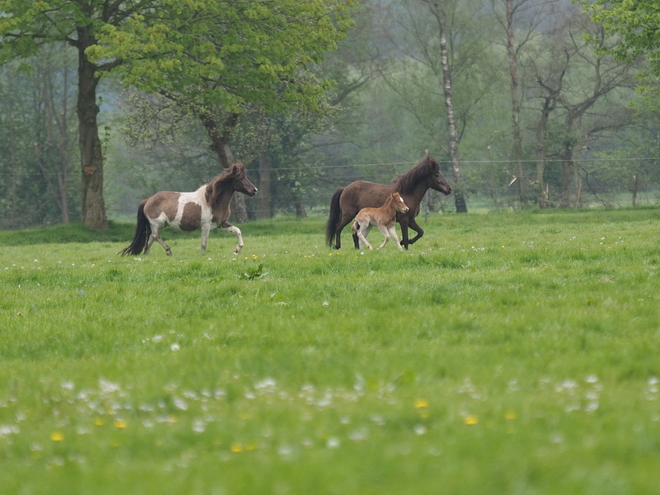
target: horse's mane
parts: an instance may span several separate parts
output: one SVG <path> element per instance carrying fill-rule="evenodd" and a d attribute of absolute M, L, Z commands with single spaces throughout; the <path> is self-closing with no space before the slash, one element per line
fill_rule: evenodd
<path fill-rule="evenodd" d="M 418 183 L 427 177 L 438 173 L 440 169 L 439 163 L 435 159 L 428 156 L 428 155 L 423 158 L 410 170 L 396 179 L 394 180 L 398 185 L 397 190 L 405 194 L 407 193 L 411 193 L 412 191 Z"/>
<path fill-rule="evenodd" d="M 206 188 L 205 197 L 207 204 L 211 206 L 217 203 L 222 193 L 226 191 L 234 180 L 241 180 L 246 176 L 243 162 L 237 162 L 214 178 L 208 183 Z"/>

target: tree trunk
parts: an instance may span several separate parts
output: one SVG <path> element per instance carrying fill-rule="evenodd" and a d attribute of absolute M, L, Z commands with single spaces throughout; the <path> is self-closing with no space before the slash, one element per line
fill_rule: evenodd
<path fill-rule="evenodd" d="M 545 165 L 545 138 L 547 125 L 550 114 L 556 107 L 556 100 L 560 90 L 561 86 L 557 89 L 552 89 L 542 83 L 539 77 L 539 83 L 550 93 L 544 99 L 544 103 L 541 112 L 541 117 L 537 125 L 536 134 L 536 183 L 538 187 L 537 198 L 538 206 L 543 209 L 550 206 L 549 195 L 549 188 L 544 179 Z"/>
<path fill-rule="evenodd" d="M 258 187 L 259 193 L 255 199 L 257 205 L 256 208 L 256 219 L 267 219 L 273 217 L 273 212 L 271 198 L 271 163 L 269 155 L 264 153 L 259 155 L 258 159 L 259 173 L 259 185 Z"/>
<path fill-rule="evenodd" d="M 564 65 L 557 79 L 555 88 L 545 83 L 539 75 L 536 76 L 537 82 L 547 93 L 543 100 L 543 105 L 541 111 L 541 117 L 537 125 L 536 168 L 536 183 L 539 189 L 537 196 L 539 208 L 546 208 L 550 206 L 549 197 L 549 186 L 544 182 L 545 159 L 545 136 L 550 113 L 555 110 L 557 106 L 557 101 L 560 97 L 563 85 L 563 79 L 565 75 L 569 60 L 569 56 L 567 52 Z"/>
<path fill-rule="evenodd" d="M 457 213 L 467 213 L 467 208 L 460 178 L 460 169 L 458 157 L 458 148 L 459 140 L 454 115 L 452 92 L 452 72 L 449 60 L 448 45 L 446 35 L 446 29 L 447 21 L 446 16 L 442 8 L 436 3 L 432 5 L 432 10 L 436 18 L 438 24 L 440 40 L 441 60 L 443 79 L 443 87 L 447 116 L 447 120 L 449 143 L 449 152 L 454 184 L 455 207 Z"/>
<path fill-rule="evenodd" d="M 62 207 L 62 221 L 67 225 L 70 221 L 70 217 L 68 195 L 68 175 L 70 163 L 69 132 L 68 96 L 69 88 L 69 71 L 65 62 L 63 72 L 63 99 L 61 107 L 61 114 L 59 120 L 60 140 L 61 170 L 58 174 L 58 182 Z"/>
<path fill-rule="evenodd" d="M 307 216 L 306 208 L 305 203 L 303 198 L 298 195 L 297 194 L 295 202 L 296 212 L 296 217 L 301 218 L 306 218 Z"/>
<path fill-rule="evenodd" d="M 9 114 L 7 120 L 9 124 L 9 128 L 7 130 L 9 138 L 9 155 L 8 157 L 11 168 L 11 212 L 9 222 L 10 227 L 17 230 L 19 223 L 17 216 L 18 206 L 18 194 L 17 190 L 18 180 L 18 169 L 16 157 L 15 133 L 13 112 L 14 104 L 14 98 L 9 98 L 8 102 Z M 12 95 L 11 78 L 7 78 L 7 94 Z"/>
<path fill-rule="evenodd" d="M 99 108 L 96 103 L 96 91 L 100 77 L 96 73 L 96 66 L 88 60 L 84 50 L 95 42 L 90 32 L 90 28 L 78 28 L 78 54 L 79 58 L 77 112 L 79 123 L 79 138 L 81 158 L 82 186 L 82 220 L 84 225 L 93 229 L 107 229 L 108 225 L 103 195 L 103 162 L 101 141 L 99 137 L 97 117 L 99 112 Z"/>
<path fill-rule="evenodd" d="M 639 188 L 639 179 L 638 175 L 633 175 L 632 194 L 632 206 L 633 208 L 637 207 L 637 196 Z"/>
<path fill-rule="evenodd" d="M 566 208 L 570 207 L 570 185 L 572 174 L 572 170 L 574 166 L 573 159 L 573 144 L 567 142 L 564 146 L 564 150 L 562 153 L 562 165 L 561 184 L 560 205 L 562 208 Z"/>
<path fill-rule="evenodd" d="M 518 188 L 519 199 L 522 204 L 527 204 L 527 199 L 525 173 L 522 158 L 522 140 L 520 126 L 520 109 L 518 71 L 518 61 L 515 47 L 514 24 L 513 16 L 514 12 L 514 0 L 506 0 L 507 53 L 509 62 L 511 103 L 512 114 L 512 151 L 511 158 L 517 168 Z"/>

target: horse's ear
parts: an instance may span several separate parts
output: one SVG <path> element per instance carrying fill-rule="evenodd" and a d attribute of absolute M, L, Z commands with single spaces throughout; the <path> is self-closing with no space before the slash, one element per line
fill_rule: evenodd
<path fill-rule="evenodd" d="M 426 158 L 430 157 L 429 156 L 429 150 L 427 149 L 426 148 L 425 153 Z"/>

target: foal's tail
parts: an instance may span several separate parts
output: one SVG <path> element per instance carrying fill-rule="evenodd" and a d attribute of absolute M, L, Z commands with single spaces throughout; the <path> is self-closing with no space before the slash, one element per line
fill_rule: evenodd
<path fill-rule="evenodd" d="M 344 188 L 340 188 L 333 194 L 330 205 L 330 212 L 326 227 L 326 242 L 328 246 L 332 247 L 337 227 L 341 219 L 342 214 L 339 203 L 339 200 Z"/>
<path fill-rule="evenodd" d="M 137 224 L 135 234 L 133 240 L 129 246 L 118 253 L 123 256 L 128 255 L 137 255 L 141 254 L 146 246 L 148 238 L 151 234 L 151 226 L 144 212 L 146 200 L 139 205 L 137 215 Z"/>

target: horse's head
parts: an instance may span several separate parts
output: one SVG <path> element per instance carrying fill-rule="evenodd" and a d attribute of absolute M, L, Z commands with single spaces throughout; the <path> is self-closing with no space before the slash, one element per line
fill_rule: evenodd
<path fill-rule="evenodd" d="M 391 195 L 392 201 L 394 205 L 396 211 L 402 213 L 406 213 L 409 211 L 409 207 L 408 207 L 403 199 L 398 192 L 396 192 Z"/>
<path fill-rule="evenodd" d="M 444 178 L 440 172 L 440 167 L 438 162 L 433 158 L 427 156 L 426 159 L 428 162 L 429 169 L 431 172 L 429 176 L 429 181 L 428 185 L 430 188 L 443 193 L 443 194 L 448 195 L 451 193 L 452 189 L 450 185 Z"/>
<path fill-rule="evenodd" d="M 241 162 L 237 162 L 229 169 L 233 179 L 232 184 L 234 191 L 245 194 L 251 197 L 255 195 L 258 191 L 256 187 L 247 177 L 244 164 Z"/>

